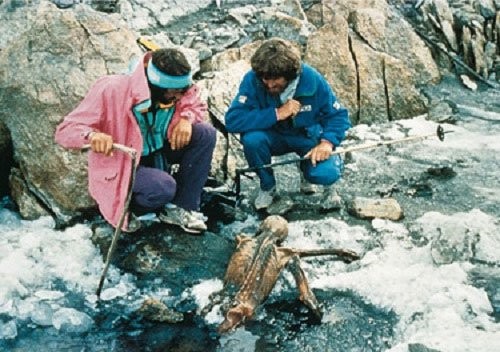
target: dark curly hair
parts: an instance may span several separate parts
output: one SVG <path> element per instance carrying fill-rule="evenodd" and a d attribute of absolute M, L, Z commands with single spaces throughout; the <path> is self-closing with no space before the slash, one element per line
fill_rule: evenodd
<path fill-rule="evenodd" d="M 288 42 L 279 38 L 272 38 L 263 43 L 254 54 L 251 59 L 251 66 L 259 79 L 275 79 L 283 76 L 288 82 L 294 79 L 298 76 L 300 70 L 301 60 L 300 52 Z"/>
<path fill-rule="evenodd" d="M 191 72 L 191 67 L 184 54 L 180 51 L 176 49 L 172 48 L 164 48 L 153 51 L 152 56 L 152 62 L 158 69 L 167 74 L 173 76 L 182 76 L 187 74 Z"/>

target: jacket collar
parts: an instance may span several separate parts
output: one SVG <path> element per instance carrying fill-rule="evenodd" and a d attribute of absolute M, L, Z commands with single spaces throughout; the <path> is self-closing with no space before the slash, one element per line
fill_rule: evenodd
<path fill-rule="evenodd" d="M 295 96 L 299 97 L 302 96 L 310 96 L 314 95 L 317 89 L 317 81 L 314 77 L 314 69 L 308 65 L 303 63 L 301 66 L 301 70 L 299 82 L 296 91 Z"/>

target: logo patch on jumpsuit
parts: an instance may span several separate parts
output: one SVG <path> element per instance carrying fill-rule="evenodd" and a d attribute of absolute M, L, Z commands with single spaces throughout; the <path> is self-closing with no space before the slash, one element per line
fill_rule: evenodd
<path fill-rule="evenodd" d="M 312 111 L 312 106 L 310 105 L 303 105 L 302 107 L 301 105 L 300 112 L 305 112 Z"/>
<path fill-rule="evenodd" d="M 333 107 L 335 110 L 339 110 L 341 106 L 338 101 L 336 101 L 333 103 Z"/>
<path fill-rule="evenodd" d="M 245 104 L 247 100 L 247 96 L 241 95 L 238 98 L 238 102 L 242 104 Z"/>

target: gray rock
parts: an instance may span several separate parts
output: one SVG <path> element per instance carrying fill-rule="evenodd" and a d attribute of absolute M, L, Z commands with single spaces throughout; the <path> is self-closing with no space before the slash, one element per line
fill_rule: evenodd
<path fill-rule="evenodd" d="M 419 27 L 423 27 L 428 34 L 433 37 L 437 45 L 443 45 L 443 49 L 461 54 L 463 62 L 484 78 L 488 78 L 498 55 L 492 47 L 496 46 L 496 38 L 499 28 L 497 19 L 499 15 L 498 6 L 493 0 L 483 0 L 472 2 L 460 1 L 452 2 L 441 0 L 425 1 L 418 10 L 422 16 L 416 17 Z M 454 69 L 454 62 L 437 54 L 440 65 L 449 69 Z"/>
<path fill-rule="evenodd" d="M 372 199 L 360 197 L 356 197 L 349 206 L 349 212 L 353 215 L 363 219 L 370 219 L 377 218 L 393 220 L 398 220 L 402 219 L 404 215 L 400 205 L 394 198 Z"/>
<path fill-rule="evenodd" d="M 355 123 L 370 123 L 412 117 L 427 111 L 426 100 L 416 88 L 420 85 L 436 82 L 440 76 L 431 54 L 406 21 L 387 8 L 387 4 L 382 1 L 375 2 L 375 6 L 370 6 L 362 1 L 353 3 L 340 1 L 330 11 L 338 10 L 335 15 L 323 14 L 323 18 L 328 18 L 329 22 L 309 37 L 305 59 L 325 75 L 342 103 L 348 108 Z"/>
<path fill-rule="evenodd" d="M 141 0 L 120 0 L 119 12 L 125 21 L 129 24 L 130 28 L 137 31 L 148 30 L 165 26 L 181 17 L 190 15 L 212 4 L 214 0 L 179 1 L 181 0 L 165 0 L 160 2 Z"/>
<path fill-rule="evenodd" d="M 413 344 L 408 344 L 408 352 L 440 352 L 440 350 L 429 348 L 423 344 L 417 343 L 411 343 Z"/>
<path fill-rule="evenodd" d="M 137 313 L 145 318 L 145 319 L 156 322 L 177 323 L 183 321 L 183 314 L 175 311 L 169 308 L 166 304 L 159 300 L 152 298 L 147 298 L 143 303 L 137 312 Z"/>
<path fill-rule="evenodd" d="M 25 219 L 32 220 L 36 219 L 40 217 L 49 215 L 46 209 L 44 209 L 35 196 L 31 193 L 27 184 L 23 179 L 21 172 L 19 169 L 16 168 L 11 170 L 11 173 L 9 179 L 10 189 L 11 195 L 15 200 L 20 212 Z"/>
<path fill-rule="evenodd" d="M 474 256 L 473 247 L 479 240 L 479 238 L 470 233 L 461 231 L 461 227 L 453 230 L 450 225 L 443 229 L 437 229 L 439 233 L 433 240 L 431 244 L 431 255 L 435 264 L 440 265 L 444 265 L 459 261 L 467 261 Z"/>
<path fill-rule="evenodd" d="M 65 214 L 95 207 L 87 192 L 86 154 L 69 152 L 55 145 L 53 134 L 57 124 L 83 97 L 92 83 L 100 76 L 125 71 L 131 58 L 141 53 L 135 42 L 135 35 L 126 29 L 126 25 L 114 16 L 108 16 L 80 4 L 73 11 L 61 10 L 51 3 L 41 2 L 37 8 L 20 9 L 34 14 L 28 16 L 27 31 L 20 33 L 16 41 L 0 52 L 0 106 L 3 106 L 0 118 L 8 128 L 12 138 L 15 158 L 20 167 L 21 177 L 43 207 L 51 209 L 61 222 L 66 222 Z M 21 203 L 20 199 L 15 199 L 16 203 Z M 11 62 L 16 62 L 15 69 Z"/>

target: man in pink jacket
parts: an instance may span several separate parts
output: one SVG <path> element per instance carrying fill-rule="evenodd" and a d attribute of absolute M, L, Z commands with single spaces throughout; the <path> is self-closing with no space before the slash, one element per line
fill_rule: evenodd
<path fill-rule="evenodd" d="M 204 121 L 207 106 L 199 98 L 199 88 L 192 83 L 191 68 L 184 55 L 178 50 L 168 48 L 146 53 L 131 75 L 111 75 L 99 79 L 78 106 L 68 114 L 57 128 L 55 135 L 55 141 L 65 148 L 81 149 L 85 144 L 90 144 L 92 151 L 88 158 L 89 193 L 95 199 L 104 218 L 115 228 L 124 209 L 131 175 L 131 158 L 125 153 L 113 151 L 112 143 L 119 143 L 135 149 L 140 157 L 137 161 L 135 182 L 133 186 L 131 207 L 134 213 L 157 212 L 161 221 L 180 226 L 186 231 L 198 233 L 206 229 L 203 215 L 199 211 L 202 188 L 207 180 L 216 139 L 215 129 Z M 137 228 L 137 222 L 131 221 L 130 213 L 122 229 L 131 232 Z M 169 173 L 172 163 L 180 166 L 175 174 Z"/>

